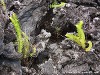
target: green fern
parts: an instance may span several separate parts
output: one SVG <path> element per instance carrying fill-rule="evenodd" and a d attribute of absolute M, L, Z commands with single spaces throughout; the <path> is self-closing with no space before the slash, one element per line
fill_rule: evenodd
<path fill-rule="evenodd" d="M 23 38 L 24 36 L 23 41 L 23 51 L 22 49 L 23 57 L 26 58 L 28 56 L 29 50 L 30 45 L 29 38 L 24 32 L 22 32 Z"/>
<path fill-rule="evenodd" d="M 85 48 L 85 44 L 86 40 L 85 39 L 85 35 L 83 29 L 82 30 L 83 25 L 83 21 L 80 21 L 80 22 L 76 24 L 77 32 L 77 36 L 78 36 L 80 40 L 79 40 L 81 44 L 82 48 Z"/>
<path fill-rule="evenodd" d="M 79 45 L 84 49 L 86 50 L 84 51 L 90 51 L 92 47 L 92 42 L 90 41 L 86 42 L 89 44 L 88 48 L 86 48 L 86 44 L 85 35 L 83 29 L 82 30 L 83 25 L 83 21 L 78 21 L 80 22 L 76 24 L 77 32 L 76 36 L 75 34 L 67 33 L 65 36 L 69 39 L 75 42 Z"/>
<path fill-rule="evenodd" d="M 65 3 L 63 2 L 62 1 L 59 5 L 58 2 L 55 0 L 54 0 L 52 4 L 50 4 L 50 8 L 56 8 L 65 6 Z"/>
<path fill-rule="evenodd" d="M 22 53 L 23 43 L 22 33 L 18 19 L 17 15 L 14 13 L 13 13 L 11 17 L 9 17 L 11 21 L 14 26 L 16 33 L 17 37 L 16 35 L 17 39 L 18 47 L 18 52 L 21 53 Z"/>
<path fill-rule="evenodd" d="M 23 54 L 24 59 L 25 58 L 29 56 L 31 56 L 35 54 L 36 50 L 37 49 L 33 48 L 33 52 L 31 53 L 29 53 L 29 49 L 30 45 L 29 38 L 21 29 L 20 27 L 20 23 L 19 23 L 17 15 L 14 13 L 13 13 L 11 17 L 9 17 L 11 21 L 14 26 L 16 33 L 17 40 L 18 48 L 18 52 Z"/>

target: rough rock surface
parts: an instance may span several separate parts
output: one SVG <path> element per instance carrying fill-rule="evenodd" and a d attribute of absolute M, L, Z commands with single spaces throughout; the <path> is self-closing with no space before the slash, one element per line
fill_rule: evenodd
<path fill-rule="evenodd" d="M 100 75 L 100 0 L 57 0 L 59 4 L 62 1 L 67 3 L 64 7 L 56 8 L 49 8 L 50 3 L 52 3 L 52 0 L 5 0 L 5 2 L 7 7 L 6 14 L 2 6 L 1 4 L 0 7 L 0 75 L 65 75 L 69 74 L 70 75 L 81 74 L 86 75 L 84 74 L 89 74 L 93 75 L 96 74 Z M 11 15 L 12 11 L 16 13 L 18 16 L 20 23 L 20 24 L 22 31 L 26 33 L 29 38 L 31 45 L 36 47 L 36 53 L 34 56 L 22 59 L 22 54 L 21 54 L 17 52 L 16 39 L 16 33 L 14 28 L 12 24 L 11 24 L 8 16 Z M 67 39 L 66 40 L 65 34 L 70 32 L 73 33 L 77 32 L 76 29 L 75 24 L 82 19 L 84 23 L 83 29 L 85 33 L 86 38 L 87 42 L 88 40 L 92 41 L 93 45 L 93 46 L 90 52 L 85 52 L 85 50 L 83 49 L 74 42 Z M 30 49 L 32 48 L 31 46 Z"/>

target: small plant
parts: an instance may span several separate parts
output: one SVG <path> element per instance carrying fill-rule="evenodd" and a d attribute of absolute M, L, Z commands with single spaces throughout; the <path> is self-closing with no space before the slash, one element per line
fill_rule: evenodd
<path fill-rule="evenodd" d="M 23 54 L 24 59 L 25 58 L 30 56 L 31 57 L 36 54 L 36 47 L 35 46 L 33 47 L 29 41 L 29 37 L 22 31 L 20 25 L 17 15 L 13 12 L 13 13 L 9 18 L 11 21 L 13 25 L 16 32 L 17 42 L 18 48 L 18 52 Z M 4 1 L 5 0 L 1 0 L 0 3 L 0 4 L 2 7 L 5 14 L 5 15 L 9 16 L 8 15 L 6 8 L 6 5 Z M 30 45 L 32 47 L 32 51 L 30 52 L 29 53 Z"/>
<path fill-rule="evenodd" d="M 62 2 L 60 4 L 56 1 L 58 0 L 54 0 L 52 4 L 50 4 L 50 8 L 56 8 L 61 7 L 66 5 L 64 4 L 66 3 Z"/>
<path fill-rule="evenodd" d="M 20 27 L 20 23 L 19 23 L 17 15 L 14 13 L 13 13 L 11 17 L 9 17 L 11 21 L 14 26 L 16 33 L 17 40 L 18 48 L 18 52 L 23 54 L 24 59 L 25 58 L 29 55 L 30 56 L 35 55 L 33 54 L 37 51 L 34 51 L 35 50 L 37 49 L 33 48 L 33 51 L 32 53 L 29 53 L 29 49 L 30 45 L 29 38 L 21 29 Z"/>
<path fill-rule="evenodd" d="M 18 52 L 21 53 L 22 53 L 23 43 L 22 33 L 18 19 L 16 14 L 14 12 L 11 17 L 9 17 L 11 21 L 14 26 L 16 33 L 17 40 L 18 46 Z"/>
<path fill-rule="evenodd" d="M 80 22 L 76 24 L 77 32 L 77 34 L 69 33 L 68 33 L 65 35 L 68 39 L 73 41 L 77 43 L 79 45 L 84 49 L 86 50 L 84 51 L 90 51 L 92 47 L 92 42 L 90 41 L 86 42 L 85 36 L 84 32 L 82 28 L 83 24 L 83 21 L 78 21 Z M 88 47 L 85 46 L 87 46 L 86 43 L 88 44 Z"/>

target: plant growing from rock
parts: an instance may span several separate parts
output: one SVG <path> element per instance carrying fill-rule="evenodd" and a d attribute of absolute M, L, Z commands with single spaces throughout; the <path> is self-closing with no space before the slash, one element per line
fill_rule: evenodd
<path fill-rule="evenodd" d="M 53 2 L 54 3 L 50 4 L 50 8 L 56 8 L 65 6 L 65 4 L 66 3 L 62 2 L 60 4 L 56 1 L 58 0 L 53 0 Z"/>
<path fill-rule="evenodd" d="M 16 33 L 17 40 L 18 48 L 18 52 L 23 54 L 24 59 L 25 58 L 29 56 L 27 55 L 31 56 L 34 55 L 36 51 L 34 51 L 35 50 L 37 49 L 35 47 L 34 49 L 33 47 L 33 52 L 31 53 L 29 53 L 29 49 L 30 45 L 29 38 L 21 29 L 19 21 L 17 16 L 14 12 L 12 15 L 12 16 L 9 17 L 11 21 L 14 26 Z"/>
<path fill-rule="evenodd" d="M 69 33 L 68 32 L 65 36 L 70 40 L 74 41 L 75 42 L 84 49 L 86 50 L 84 51 L 90 51 L 92 47 L 92 42 L 90 41 L 86 42 L 85 36 L 84 32 L 82 28 L 83 24 L 83 21 L 78 21 L 80 22 L 76 24 L 77 32 L 77 34 Z M 86 47 L 87 45 L 88 43 L 88 47 Z"/>

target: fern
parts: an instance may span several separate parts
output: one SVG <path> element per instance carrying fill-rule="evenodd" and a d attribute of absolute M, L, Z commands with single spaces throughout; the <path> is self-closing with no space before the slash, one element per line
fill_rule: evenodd
<path fill-rule="evenodd" d="M 50 8 L 56 8 L 65 6 L 65 3 L 63 2 L 62 1 L 59 5 L 58 2 L 55 0 L 54 0 L 52 4 L 50 4 Z"/>
<path fill-rule="evenodd" d="M 78 39 L 80 38 L 75 35 L 70 33 L 67 33 L 65 36 L 70 40 L 74 41 L 80 45 L 80 42 L 76 40 L 80 40 Z"/>
<path fill-rule="evenodd" d="M 65 35 L 68 39 L 73 41 L 77 43 L 79 45 L 84 49 L 86 50 L 84 51 L 90 51 L 92 47 L 92 42 L 90 41 L 87 42 L 89 46 L 88 47 L 87 49 L 86 46 L 86 41 L 84 32 L 82 28 L 83 26 L 83 21 L 78 21 L 80 22 L 76 24 L 77 32 L 76 36 L 75 34 L 68 33 Z"/>
<path fill-rule="evenodd" d="M 17 39 L 18 47 L 18 52 L 21 53 L 22 53 L 23 43 L 22 35 L 21 31 L 22 33 L 20 26 L 17 16 L 14 12 L 11 17 L 9 17 L 11 21 L 14 26 L 16 33 L 17 37 L 16 35 Z"/>
<path fill-rule="evenodd" d="M 14 13 L 13 13 L 11 17 L 9 17 L 11 21 L 14 26 L 16 33 L 17 40 L 18 48 L 18 52 L 23 54 L 24 59 L 25 58 L 29 56 L 31 56 L 35 54 L 36 50 L 37 49 L 33 48 L 33 52 L 31 53 L 29 53 L 29 49 L 30 45 L 29 38 L 21 29 L 20 27 L 20 23 L 19 23 L 17 15 Z"/>
<path fill-rule="evenodd" d="M 82 30 L 83 25 L 83 21 L 80 21 L 80 22 L 76 24 L 77 32 L 77 36 L 78 36 L 80 40 L 79 40 L 81 44 L 82 48 L 85 48 L 85 44 L 86 40 L 85 39 L 85 35 L 83 29 Z"/>
<path fill-rule="evenodd" d="M 90 50 L 92 47 L 92 42 L 90 41 L 88 41 L 88 46 L 89 44 L 88 48 L 85 48 L 86 51 L 90 51 Z"/>

